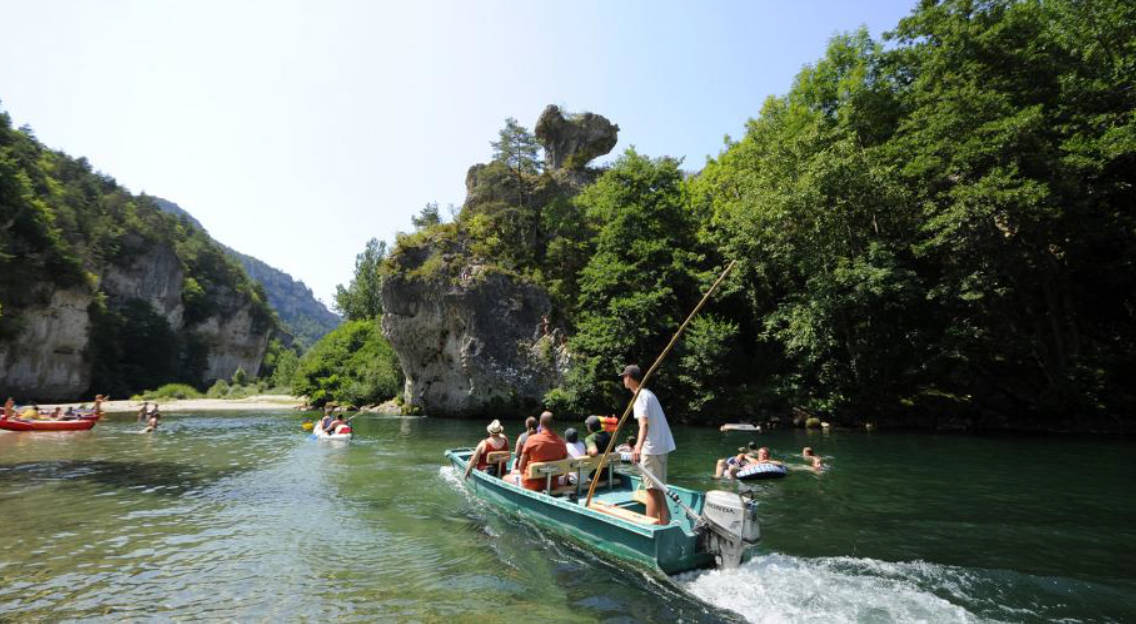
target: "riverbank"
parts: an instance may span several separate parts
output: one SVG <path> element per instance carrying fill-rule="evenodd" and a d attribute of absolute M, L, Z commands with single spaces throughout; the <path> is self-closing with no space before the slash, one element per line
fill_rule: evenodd
<path fill-rule="evenodd" d="M 297 410 L 306 403 L 302 398 L 286 395 L 256 395 L 241 399 L 177 399 L 149 401 L 151 405 L 157 403 L 163 413 L 176 412 L 254 411 Z M 136 412 L 143 406 L 143 401 L 123 400 L 115 400 L 103 402 L 103 410 L 108 413 L 125 412 Z M 91 402 L 48 404 L 39 404 L 40 410 L 49 411 L 58 406 L 65 410 L 69 407 L 91 406 Z"/>

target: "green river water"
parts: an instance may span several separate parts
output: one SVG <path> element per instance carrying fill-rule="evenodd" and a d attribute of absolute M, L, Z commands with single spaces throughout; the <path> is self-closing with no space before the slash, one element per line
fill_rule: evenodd
<path fill-rule="evenodd" d="M 168 416 L 157 434 L 139 435 L 133 417 L 112 414 L 87 433 L 40 434 L 0 433 L 0 621 L 236 620 L 241 621 L 496 621 L 822 622 L 1136 621 L 1136 443 L 1082 438 L 992 438 L 889 433 L 780 431 L 759 436 L 778 458 L 790 460 L 808 443 L 832 465 L 824 475 L 801 472 L 757 487 L 764 538 L 759 555 L 736 571 L 695 571 L 667 579 L 611 560 L 490 508 L 468 495 L 442 457 L 444 448 L 476 444 L 485 423 L 360 415 L 351 445 L 308 441 L 295 414 L 210 413 Z M 753 437 L 748 434 L 675 426 L 679 450 L 671 456 L 670 481 L 691 488 L 737 487 L 709 479 L 714 460 Z M 507 434 L 514 440 L 520 423 L 507 422 Z"/>

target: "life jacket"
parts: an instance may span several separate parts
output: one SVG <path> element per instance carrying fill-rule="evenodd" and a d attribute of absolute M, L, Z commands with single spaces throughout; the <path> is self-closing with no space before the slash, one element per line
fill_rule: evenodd
<path fill-rule="evenodd" d="M 484 439 L 485 445 L 485 450 L 480 456 L 476 465 L 476 469 L 484 471 L 489 465 L 487 459 L 489 453 L 509 450 L 509 445 L 507 436 L 502 435 L 500 439 L 504 439 L 504 444 L 500 447 L 492 447 L 491 442 L 497 438 L 492 437 Z"/>
<path fill-rule="evenodd" d="M 600 421 L 602 425 L 604 431 L 609 433 L 613 433 L 617 430 L 619 419 L 613 416 L 609 417 L 600 417 Z"/>

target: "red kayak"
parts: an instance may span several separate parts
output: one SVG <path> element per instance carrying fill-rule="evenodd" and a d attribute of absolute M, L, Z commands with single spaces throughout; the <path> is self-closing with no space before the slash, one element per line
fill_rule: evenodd
<path fill-rule="evenodd" d="M 12 431 L 62 431 L 89 430 L 97 423 L 97 419 L 85 419 L 62 421 L 29 421 L 14 419 L 0 419 L 0 429 Z"/>

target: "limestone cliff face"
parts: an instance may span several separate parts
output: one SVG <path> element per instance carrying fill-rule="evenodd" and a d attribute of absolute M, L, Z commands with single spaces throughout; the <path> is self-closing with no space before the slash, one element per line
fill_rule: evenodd
<path fill-rule="evenodd" d="M 211 316 L 201 323 L 192 326 L 191 331 L 203 339 L 208 347 L 207 366 L 203 377 L 207 382 L 219 379 L 230 379 L 237 369 L 241 368 L 252 375 L 258 371 L 268 346 L 270 334 L 265 328 L 259 327 L 248 304 L 237 308 L 235 313 Z"/>
<path fill-rule="evenodd" d="M 476 265 L 465 270 L 456 284 L 397 276 L 385 280 L 382 292 L 384 307 L 382 329 L 398 356 L 405 375 L 405 401 L 429 414 L 467 416 L 487 414 L 497 410 L 539 405 L 544 393 L 560 381 L 554 338 L 544 334 L 542 319 L 549 313 L 550 304 L 547 296 L 540 288 Z"/>
<path fill-rule="evenodd" d="M 185 276 L 179 259 L 170 245 L 158 244 L 137 255 L 124 267 L 110 265 L 104 271 L 100 287 L 109 297 L 120 300 L 137 299 L 149 302 L 158 313 L 165 317 L 172 329 L 181 329 L 184 310 L 181 294 Z"/>
<path fill-rule="evenodd" d="M 195 334 L 208 348 L 203 382 L 231 378 L 238 366 L 253 375 L 258 371 L 268 346 L 270 329 L 256 314 L 247 298 L 229 290 L 215 297 L 218 312 L 190 325 L 186 324 L 182 293 L 185 277 L 181 262 L 170 244 L 159 243 L 147 247 L 129 260 L 104 267 L 98 288 L 106 295 L 106 305 L 112 309 L 128 300 L 146 301 L 166 321 L 173 332 Z M 18 329 L 14 336 L 0 342 L 0 393 L 37 401 L 78 399 L 89 391 L 92 380 L 91 334 L 93 325 L 89 307 L 95 298 L 87 288 L 56 290 L 43 298 L 44 303 L 19 309 L 15 325 Z"/>
<path fill-rule="evenodd" d="M 519 276 L 524 273 L 525 250 L 536 250 L 546 242 L 539 226 L 543 208 L 571 198 L 600 173 L 586 166 L 592 160 L 615 147 L 619 128 L 602 116 L 591 113 L 565 115 L 557 106 L 546 107 L 536 126 L 536 137 L 545 149 L 546 172 L 537 175 L 514 171 L 502 162 L 471 166 L 466 177 L 467 195 L 461 215 L 470 220 L 485 218 L 485 222 L 509 223 L 507 245 L 518 252 L 503 270 L 490 258 L 480 258 L 459 224 L 450 224 L 400 243 L 387 261 L 392 273 L 384 279 L 382 329 L 399 358 L 406 378 L 404 402 L 431 415 L 468 416 L 536 408 L 550 389 L 560 385 L 569 360 L 560 331 L 549 325 L 552 310 L 549 296 L 542 288 Z"/>
<path fill-rule="evenodd" d="M 21 330 L 13 340 L 0 342 L 0 392 L 6 396 L 32 397 L 44 400 L 71 398 L 86 389 L 90 382 L 91 368 L 85 353 L 89 338 L 90 320 L 88 310 L 93 298 L 85 289 L 54 290 L 46 304 L 26 308 L 20 311 L 17 323 Z"/>

